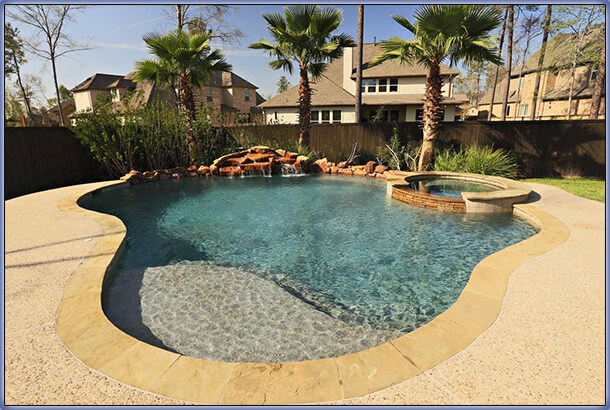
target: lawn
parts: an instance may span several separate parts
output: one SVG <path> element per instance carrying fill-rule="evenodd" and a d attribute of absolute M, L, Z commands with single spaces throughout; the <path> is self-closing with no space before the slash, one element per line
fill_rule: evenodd
<path fill-rule="evenodd" d="M 589 178 L 527 178 L 520 181 L 545 184 L 557 187 L 579 196 L 601 202 L 605 202 L 605 180 Z"/>

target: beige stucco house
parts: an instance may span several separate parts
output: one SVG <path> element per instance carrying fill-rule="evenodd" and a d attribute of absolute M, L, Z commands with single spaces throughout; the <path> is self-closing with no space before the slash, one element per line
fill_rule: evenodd
<path fill-rule="evenodd" d="M 236 74 L 227 72 L 216 72 L 212 77 L 207 85 L 203 88 L 194 88 L 194 97 L 197 107 L 203 105 L 207 106 L 217 119 L 219 115 L 224 117 L 225 122 L 251 122 L 253 116 L 261 111 L 255 107 L 265 100 L 257 93 L 257 87 Z M 167 88 L 153 86 L 151 82 L 145 81 L 134 82 L 133 77 L 134 73 L 130 73 L 124 76 L 96 73 L 72 89 L 76 106 L 76 113 L 92 109 L 101 97 L 110 98 L 119 105 L 128 92 L 135 91 L 137 95 L 137 102 L 148 104 L 157 98 L 174 103 L 176 99 L 175 93 Z"/>
<path fill-rule="evenodd" d="M 542 69 L 535 116 L 535 120 L 549 120 L 566 119 L 568 111 L 569 88 L 571 75 L 571 56 L 573 55 L 571 41 L 573 34 L 560 33 L 548 42 Z M 522 66 L 512 70 L 510 81 L 506 120 L 531 120 L 533 98 L 539 55 L 540 51 L 536 51 Z M 582 119 L 589 118 L 592 94 L 597 72 L 597 65 L 591 62 L 591 56 L 601 52 L 602 44 L 599 40 L 598 32 L 594 32 L 586 41 L 583 56 L 577 63 L 571 111 L 571 119 Z M 502 103 L 505 93 L 507 81 L 505 77 L 497 86 L 493 105 L 492 120 L 501 120 Z M 491 90 L 479 101 L 479 119 L 486 119 L 490 108 L 491 96 Z M 599 119 L 605 118 L 605 97 L 602 97 Z"/>
<path fill-rule="evenodd" d="M 370 122 L 379 113 L 377 119 L 383 122 L 412 122 L 421 120 L 422 114 L 427 70 L 424 66 L 403 64 L 395 61 L 388 61 L 373 67 L 369 67 L 370 62 L 382 51 L 379 43 L 369 43 L 363 45 L 362 122 Z M 312 123 L 355 123 L 356 63 L 355 48 L 345 48 L 343 57 L 331 61 L 321 79 L 311 82 L 312 92 Z M 267 123 L 277 123 L 294 124 L 298 123 L 298 85 L 258 105 L 262 110 Z M 443 121 L 455 121 L 455 107 L 467 101 L 465 94 L 454 94 L 452 80 L 460 73 L 442 64 L 441 71 L 443 82 Z"/>

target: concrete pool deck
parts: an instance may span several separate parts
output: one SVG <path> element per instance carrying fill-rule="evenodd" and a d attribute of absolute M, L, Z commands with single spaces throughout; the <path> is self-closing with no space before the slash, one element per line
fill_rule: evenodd
<path fill-rule="evenodd" d="M 555 188 L 531 184 L 542 198 L 531 205 L 543 209 L 563 221 L 570 229 L 569 240 L 549 252 L 524 262 L 511 275 L 500 313 L 494 324 L 465 349 L 436 366 L 397 385 L 366 396 L 337 402 L 348 404 L 603 404 L 605 396 L 604 279 L 604 204 L 582 199 Z M 63 188 L 34 194 L 6 201 L 5 308 L 6 404 L 171 404 L 182 403 L 123 385 L 86 367 L 66 349 L 57 335 L 55 324 L 57 311 L 69 278 L 100 241 L 102 231 L 97 223 L 79 216 L 60 211 L 57 205 L 69 197 L 113 182 Z"/>

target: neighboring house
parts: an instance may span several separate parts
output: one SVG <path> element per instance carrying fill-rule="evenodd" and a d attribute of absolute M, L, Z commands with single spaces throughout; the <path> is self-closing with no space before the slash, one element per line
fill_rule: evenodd
<path fill-rule="evenodd" d="M 542 120 L 565 119 L 568 111 L 569 87 L 571 75 L 572 41 L 574 34 L 560 33 L 548 42 L 542 69 L 535 119 Z M 600 40 L 598 31 L 594 31 L 589 37 L 585 39 L 584 56 L 577 64 L 573 95 L 571 120 L 589 118 L 592 93 L 597 73 L 597 66 L 591 62 L 591 56 L 600 53 L 603 45 Z M 540 50 L 527 59 L 523 66 L 513 70 L 511 74 L 506 120 L 529 120 L 531 114 L 534 89 Z M 497 86 L 493 105 L 492 120 L 500 120 L 502 108 L 502 103 L 505 93 L 507 81 L 505 77 Z M 479 119 L 486 119 L 490 108 L 491 90 L 479 102 Z M 605 97 L 603 97 L 600 109 L 600 119 L 604 118 L 605 106 Z M 605 96 L 605 86 L 601 95 Z"/>
<path fill-rule="evenodd" d="M 370 122 L 374 120 L 384 122 L 412 122 L 421 120 L 423 113 L 423 106 L 427 69 L 421 65 L 402 64 L 396 61 L 387 61 L 377 66 L 369 67 L 370 62 L 381 53 L 380 43 L 363 44 L 362 122 Z M 322 77 L 316 82 L 311 80 L 312 94 L 312 106 L 311 123 L 355 123 L 356 64 L 355 48 L 345 48 L 343 56 L 330 62 Z M 281 123 L 294 124 L 298 123 L 298 85 L 258 105 L 262 109 L 267 123 Z M 441 64 L 441 75 L 443 79 L 443 109 L 441 113 L 444 121 L 455 121 L 455 107 L 467 101 L 465 94 L 454 94 L 452 82 L 459 72 Z"/>
<path fill-rule="evenodd" d="M 54 106 L 46 111 L 42 113 L 42 120 L 44 124 L 49 125 L 57 125 L 61 123 L 58 107 Z M 61 108 L 66 124 L 71 121 L 72 114 L 76 109 L 76 104 L 72 101 L 65 101 L 60 104 Z"/>
<path fill-rule="evenodd" d="M 220 114 L 228 121 L 250 122 L 253 116 L 261 111 L 255 107 L 265 100 L 256 92 L 257 87 L 236 74 L 223 72 L 214 74 L 208 85 L 201 89 L 194 88 L 194 97 L 197 108 L 202 104 L 210 108 L 212 114 Z M 76 112 L 91 110 L 101 97 L 110 98 L 118 105 L 128 92 L 133 91 L 138 92 L 136 103 L 150 103 L 157 98 L 172 103 L 176 102 L 175 92 L 165 87 L 154 86 L 148 81 L 133 82 L 133 73 L 123 76 L 97 73 L 72 89 L 76 106 Z"/>

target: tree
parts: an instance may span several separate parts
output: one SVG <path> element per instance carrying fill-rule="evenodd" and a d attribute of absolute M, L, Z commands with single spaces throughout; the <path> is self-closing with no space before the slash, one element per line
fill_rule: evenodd
<path fill-rule="evenodd" d="M 154 55 L 155 59 L 146 59 L 136 63 L 135 81 L 151 80 L 154 85 L 169 86 L 172 90 L 179 89 L 178 100 L 185 112 L 187 120 L 187 132 L 186 139 L 189 149 L 189 156 L 191 161 L 196 160 L 196 148 L 192 133 L 192 128 L 196 118 L 196 111 L 192 87 L 204 87 L 208 82 L 212 74 L 219 71 L 230 71 L 232 67 L 224 60 L 223 55 L 217 48 L 212 52 L 209 45 L 210 39 L 210 34 L 201 34 L 189 35 L 182 30 L 178 30 L 164 35 L 149 34 L 143 38 L 148 47 L 150 53 Z"/>
<path fill-rule="evenodd" d="M 490 107 L 487 116 L 487 121 L 491 121 L 492 116 L 497 84 L 499 75 L 500 68 L 500 64 L 495 65 L 495 71 L 491 94 Z M 499 37 L 499 46 L 498 55 L 502 56 L 502 51 L 505 34 L 506 25 L 508 14 L 508 7 L 505 7 L 503 22 Z"/>
<path fill-rule="evenodd" d="M 73 93 L 66 87 L 64 85 L 60 85 L 59 87 L 60 99 L 60 103 L 62 103 L 70 101 L 74 101 Z M 47 104 L 52 107 L 52 106 L 57 105 L 57 100 L 56 98 L 52 98 L 47 100 Z"/>
<path fill-rule="evenodd" d="M 605 56 L 606 56 L 605 43 L 605 34 L 602 38 L 603 43 L 602 47 L 602 51 L 600 62 L 598 67 L 598 71 L 592 95 L 592 99 L 590 113 L 590 119 L 598 119 L 601 103 L 602 91 L 605 86 L 605 65 L 606 61 Z"/>
<path fill-rule="evenodd" d="M 86 47 L 80 46 L 67 36 L 63 31 L 65 23 L 72 20 L 72 16 L 75 11 L 81 10 L 86 6 L 64 5 L 16 5 L 14 6 L 7 6 L 7 15 L 15 20 L 27 25 L 34 27 L 37 31 L 37 37 L 28 42 L 28 47 L 32 53 L 51 62 L 57 101 L 61 100 L 57 78 L 56 61 L 67 54 L 88 49 Z M 65 119 L 59 105 L 58 108 L 61 125 L 65 127 Z M 46 49 L 41 46 L 46 43 Z"/>
<path fill-rule="evenodd" d="M 509 92 L 510 94 L 510 80 L 512 68 L 512 55 L 513 43 L 514 21 L 514 5 L 508 5 L 508 19 L 507 24 L 508 28 L 507 39 L 507 55 L 506 60 L 507 64 L 506 75 L 506 86 L 503 98 L 502 107 L 501 118 L 502 122 L 506 120 Z"/>
<path fill-rule="evenodd" d="M 525 15 L 521 20 L 519 25 L 520 31 L 516 39 L 517 49 L 519 49 L 519 44 L 522 44 L 520 56 L 516 64 L 519 66 L 518 84 L 520 84 L 523 77 L 524 65 L 528 57 L 531 41 L 540 34 L 540 16 L 533 13 L 534 14 Z M 515 109 L 513 114 L 513 118 L 516 119 L 518 111 L 521 106 L 521 100 L 522 96 L 521 91 L 522 87 L 518 86 L 517 91 L 516 104 Z M 523 6 L 517 6 L 520 11 L 536 11 L 539 6 L 531 5 L 527 5 Z"/>
<path fill-rule="evenodd" d="M 552 16 L 552 5 L 548 5 L 546 9 L 545 20 L 544 22 L 542 42 L 537 66 L 536 76 L 533 93 L 532 102 L 532 109 L 530 117 L 534 121 L 537 109 L 538 96 L 543 66 L 550 29 L 550 27 Z"/>
<path fill-rule="evenodd" d="M 488 88 L 484 83 L 482 87 L 481 81 L 489 70 L 489 64 L 485 61 L 475 61 L 468 65 L 466 73 L 464 76 L 459 76 L 455 79 L 454 83 L 456 91 L 465 93 L 468 97 L 471 105 L 478 107 L 480 98 L 487 92 Z"/>
<path fill-rule="evenodd" d="M 21 93 L 26 109 L 27 114 L 30 119 L 32 119 L 32 111 L 31 104 L 25 89 L 21 76 L 20 67 L 27 62 L 23 49 L 24 43 L 22 39 L 19 35 L 18 29 L 13 27 L 10 23 L 6 23 L 4 32 L 5 42 L 5 49 L 4 68 L 6 77 L 7 75 L 15 74 L 17 78 L 17 84 L 21 91 Z"/>
<path fill-rule="evenodd" d="M 355 119 L 356 123 L 360 123 L 362 118 L 361 114 L 362 102 L 362 72 L 363 50 L 363 35 L 364 13 L 364 6 L 359 4 L 358 9 L 358 24 L 357 28 L 358 44 L 356 51 L 357 55 L 356 56 L 356 92 L 355 115 Z"/>
<path fill-rule="evenodd" d="M 413 34 L 414 38 L 408 41 L 395 37 L 381 43 L 382 53 L 373 61 L 372 66 L 390 60 L 398 60 L 409 64 L 418 63 L 424 65 L 428 70 L 425 88 L 423 115 L 423 140 L 418 169 L 423 172 L 431 163 L 435 139 L 438 135 L 440 106 L 442 99 L 442 78 L 440 74 L 440 64 L 448 60 L 451 65 L 461 62 L 470 64 L 476 61 L 487 61 L 497 64 L 501 63 L 491 33 L 500 23 L 500 16 L 496 7 L 455 5 L 431 5 L 423 6 L 415 12 L 415 25 L 402 16 L 394 15 L 393 19 Z"/>
<path fill-rule="evenodd" d="M 342 11 L 332 8 L 324 8 L 314 5 L 297 5 L 284 8 L 284 15 L 277 13 L 267 13 L 262 15 L 267 23 L 267 28 L 275 41 L 275 45 L 266 40 L 250 44 L 250 48 L 263 50 L 276 59 L 268 64 L 273 69 L 283 69 L 290 73 L 293 73 L 293 60 L 298 66 L 300 78 L 299 87 L 299 146 L 304 147 L 309 145 L 309 134 L 311 126 L 311 90 L 309 80 L 310 75 L 315 80 L 320 78 L 326 68 L 328 62 L 342 56 L 344 47 L 351 47 L 355 45 L 351 37 L 343 33 L 336 35 L 331 34 L 340 26 L 342 19 Z"/>
<path fill-rule="evenodd" d="M 605 14 L 604 6 L 598 5 L 585 5 L 563 6 L 556 6 L 557 13 L 555 15 L 555 28 L 559 30 L 566 30 L 573 34 L 569 40 L 572 49 L 571 62 L 571 72 L 569 84 L 569 91 L 567 116 L 568 121 L 571 117 L 572 113 L 572 106 L 575 84 L 576 69 L 577 65 L 584 57 L 583 53 L 585 45 L 585 41 L 593 32 L 597 28 L 598 24 L 604 21 Z"/>
<path fill-rule="evenodd" d="M 279 79 L 277 83 L 277 94 L 283 93 L 285 91 L 291 87 L 291 85 L 284 75 L 282 75 Z"/>
<path fill-rule="evenodd" d="M 176 5 L 171 7 L 171 13 L 176 16 L 177 29 L 182 30 L 186 27 L 190 34 L 210 34 L 211 39 L 218 39 L 224 44 L 238 44 L 244 35 L 240 28 L 226 22 L 225 18 L 228 13 L 238 11 L 234 6 L 215 4 L 217 5 L 201 5 L 197 6 L 191 5 Z"/>

